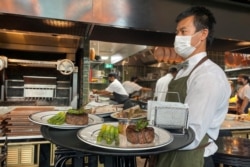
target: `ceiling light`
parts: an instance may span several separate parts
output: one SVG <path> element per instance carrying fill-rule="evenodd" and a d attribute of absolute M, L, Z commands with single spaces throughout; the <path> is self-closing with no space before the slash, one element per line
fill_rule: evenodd
<path fill-rule="evenodd" d="M 109 58 L 109 56 L 101 56 L 101 59 L 104 60 L 108 60 Z"/>
<path fill-rule="evenodd" d="M 56 27 L 66 28 L 68 27 L 72 27 L 76 24 L 73 22 L 68 21 L 56 20 L 50 19 L 46 19 L 42 21 L 44 22 L 44 23 L 51 26 Z"/>
<path fill-rule="evenodd" d="M 250 44 L 250 42 L 248 41 L 240 41 L 242 42 L 238 42 L 237 45 L 240 46 L 249 46 Z"/>

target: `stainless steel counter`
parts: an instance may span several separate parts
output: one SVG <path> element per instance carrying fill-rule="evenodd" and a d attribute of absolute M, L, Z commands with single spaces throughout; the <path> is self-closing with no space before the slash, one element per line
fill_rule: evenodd
<path fill-rule="evenodd" d="M 246 121 L 230 120 L 225 120 L 222 125 L 220 129 L 223 130 L 243 130 L 250 129 L 250 121 Z"/>

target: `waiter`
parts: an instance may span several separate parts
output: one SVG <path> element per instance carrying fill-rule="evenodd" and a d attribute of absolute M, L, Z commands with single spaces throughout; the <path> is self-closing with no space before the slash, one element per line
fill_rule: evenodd
<path fill-rule="evenodd" d="M 93 89 L 92 92 L 95 94 L 106 95 L 111 96 L 113 93 L 114 100 L 119 104 L 124 104 L 123 109 L 126 109 L 132 107 L 133 105 L 129 98 L 129 96 L 128 94 L 120 82 L 118 81 L 116 73 L 111 73 L 108 75 L 108 79 L 110 83 L 108 87 L 106 89 L 102 90 Z"/>
<path fill-rule="evenodd" d="M 249 80 L 249 76 L 245 74 L 241 74 L 239 75 L 238 76 L 237 83 L 241 86 L 238 91 L 237 94 L 237 103 L 236 105 L 237 109 L 237 113 L 240 114 L 248 113 L 248 108 L 250 108 L 250 102 L 249 104 L 250 96 L 250 91 Z"/>
<path fill-rule="evenodd" d="M 175 92 L 179 94 L 180 100 L 183 103 L 187 104 L 189 107 L 188 126 L 195 132 L 195 138 L 193 142 L 182 149 L 166 153 L 160 154 L 156 167 L 213 167 L 214 165 L 211 155 L 212 155 L 216 152 L 218 148 L 214 141 L 218 136 L 221 124 L 222 124 L 228 111 L 228 102 L 231 92 L 230 86 L 227 78 L 223 70 L 216 64 L 207 58 L 206 45 L 212 40 L 213 28 L 215 21 L 213 14 L 207 8 L 199 6 L 195 6 L 188 9 L 177 16 L 176 21 L 177 25 L 176 30 L 176 35 L 174 44 L 174 48 L 177 54 L 183 58 L 189 64 L 179 71 L 174 79 L 170 83 L 168 89 L 169 92 Z M 178 101 L 178 99 L 172 94 L 167 94 L 167 101 Z"/>

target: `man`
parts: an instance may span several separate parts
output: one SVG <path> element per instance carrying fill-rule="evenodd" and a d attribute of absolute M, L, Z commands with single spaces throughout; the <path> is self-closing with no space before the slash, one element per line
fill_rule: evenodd
<path fill-rule="evenodd" d="M 167 92 L 168 90 L 168 86 L 171 80 L 176 76 L 177 72 L 177 68 L 173 67 L 169 69 L 168 73 L 164 76 L 157 80 L 155 90 L 155 94 L 154 96 L 155 100 L 160 101 L 165 101 Z"/>
<path fill-rule="evenodd" d="M 238 77 L 237 83 L 241 86 L 238 91 L 237 94 L 237 113 L 240 114 L 248 113 L 248 109 L 250 106 L 250 101 L 249 103 L 250 97 L 250 91 L 249 80 L 249 76 L 245 74 L 240 74 Z"/>
<path fill-rule="evenodd" d="M 108 87 L 106 89 L 102 90 L 93 89 L 92 92 L 95 94 L 105 95 L 109 95 L 109 96 L 113 94 L 114 98 L 115 101 L 119 104 L 124 104 L 123 109 L 125 109 L 129 108 L 133 106 L 126 91 L 122 85 L 117 79 L 117 75 L 115 73 L 111 73 L 108 75 L 108 79 L 110 83 Z"/>
<path fill-rule="evenodd" d="M 180 96 L 181 102 L 188 104 L 189 108 L 188 124 L 190 129 L 191 127 L 195 134 L 195 138 L 193 142 L 187 146 L 179 150 L 166 153 L 160 154 L 157 165 L 157 167 L 214 167 L 211 156 L 216 152 L 218 148 L 214 141 L 217 139 L 221 125 L 228 110 L 228 102 L 231 92 L 227 78 L 223 70 L 217 65 L 207 58 L 206 47 L 208 42 L 210 42 L 212 38 L 214 24 L 216 23 L 214 16 L 209 10 L 203 7 L 192 7 L 177 16 L 176 20 L 177 24 L 174 46 L 176 53 L 182 57 L 186 61 L 188 61 L 188 66 L 179 71 L 174 79 L 170 82 L 168 90 L 170 92 L 177 92 Z M 177 101 L 171 94 L 167 94 L 168 101 Z"/>
<path fill-rule="evenodd" d="M 133 97 L 134 95 L 135 94 L 140 91 L 150 91 L 153 89 L 149 88 L 143 87 L 137 84 L 138 78 L 139 77 L 131 77 L 130 81 L 126 81 L 122 83 L 124 84 L 122 84 L 126 91 L 129 95 L 129 97 Z"/>

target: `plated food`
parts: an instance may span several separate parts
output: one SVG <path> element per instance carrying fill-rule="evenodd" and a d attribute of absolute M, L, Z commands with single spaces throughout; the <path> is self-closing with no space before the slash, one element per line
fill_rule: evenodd
<path fill-rule="evenodd" d="M 119 112 L 123 110 L 121 107 L 114 105 L 108 105 L 104 106 L 100 106 L 91 108 L 88 113 L 97 115 L 102 117 L 106 117 L 110 115 L 110 114 L 115 112 Z"/>
<path fill-rule="evenodd" d="M 54 128 L 63 129 L 76 129 L 84 127 L 95 124 L 103 123 L 103 118 L 100 117 L 95 115 L 89 114 L 88 115 L 88 123 L 86 124 L 78 125 L 73 122 L 75 124 L 72 124 L 66 123 L 65 119 L 66 115 L 66 111 L 44 111 L 40 112 L 37 112 L 32 114 L 28 117 L 30 121 L 37 124 L 49 126 Z M 49 119 L 54 118 L 52 119 L 58 118 L 59 115 L 59 119 L 60 119 L 64 120 L 56 123 L 52 123 L 48 121 Z"/>
<path fill-rule="evenodd" d="M 119 144 L 119 133 L 118 126 L 115 126 L 111 124 L 103 124 L 101 127 L 101 129 L 98 134 L 97 139 L 97 143 L 100 143 L 104 141 L 107 143 L 105 144 L 112 144 L 114 141 L 116 146 L 117 145 Z"/>
<path fill-rule="evenodd" d="M 123 110 L 119 112 L 112 113 L 110 116 L 113 118 L 118 119 L 140 119 L 145 118 L 147 117 L 147 113 L 146 111 L 141 109 L 139 106 L 136 106 L 125 110 Z"/>
<path fill-rule="evenodd" d="M 77 110 L 73 109 L 70 109 L 66 112 L 65 121 L 67 124 L 80 125 L 84 125 L 88 124 L 88 114 L 86 110 L 82 109 Z"/>
<path fill-rule="evenodd" d="M 148 123 L 147 120 L 142 119 L 138 121 L 133 125 L 128 125 L 126 129 L 126 137 L 129 142 L 133 144 L 141 144 L 152 143 L 154 141 L 155 135 L 154 128 L 150 127 L 148 127 Z"/>
<path fill-rule="evenodd" d="M 153 136 L 149 135 L 151 138 L 150 137 L 148 141 L 140 140 L 143 142 L 139 143 L 135 142 L 139 135 L 141 139 L 145 137 L 145 133 L 142 137 L 137 131 L 132 133 L 128 132 L 131 135 L 135 136 L 135 138 L 130 137 L 132 136 L 127 137 L 127 135 L 119 132 L 119 140 L 118 142 L 116 137 L 111 143 L 106 141 L 103 137 L 100 140 L 100 133 L 104 134 L 104 132 L 102 133 L 101 130 L 104 124 L 106 125 L 113 126 L 115 130 L 118 126 L 119 131 L 119 127 L 117 122 L 106 122 L 108 123 L 92 125 L 85 128 L 80 129 L 77 134 L 77 137 L 82 141 L 86 143 L 97 147 L 109 149 L 114 150 L 144 150 L 162 147 L 172 142 L 173 141 L 173 137 L 171 133 L 170 133 L 166 130 L 156 127 L 152 126 L 146 127 L 154 130 L 147 131 L 151 134 L 155 134 Z M 106 134 L 113 134 L 112 130 Z M 117 134 L 117 131 L 114 131 L 114 135 Z M 127 141 L 131 139 L 134 141 Z"/>
<path fill-rule="evenodd" d="M 81 109 L 69 109 L 65 112 L 61 111 L 62 112 L 58 112 L 58 113 L 47 120 L 48 123 L 54 125 L 60 125 L 64 123 L 75 125 L 84 125 L 88 124 L 88 115 L 87 110 Z"/>
<path fill-rule="evenodd" d="M 240 121 L 250 122 L 250 115 L 248 114 L 240 114 L 242 115 L 238 115 L 237 120 Z"/>

